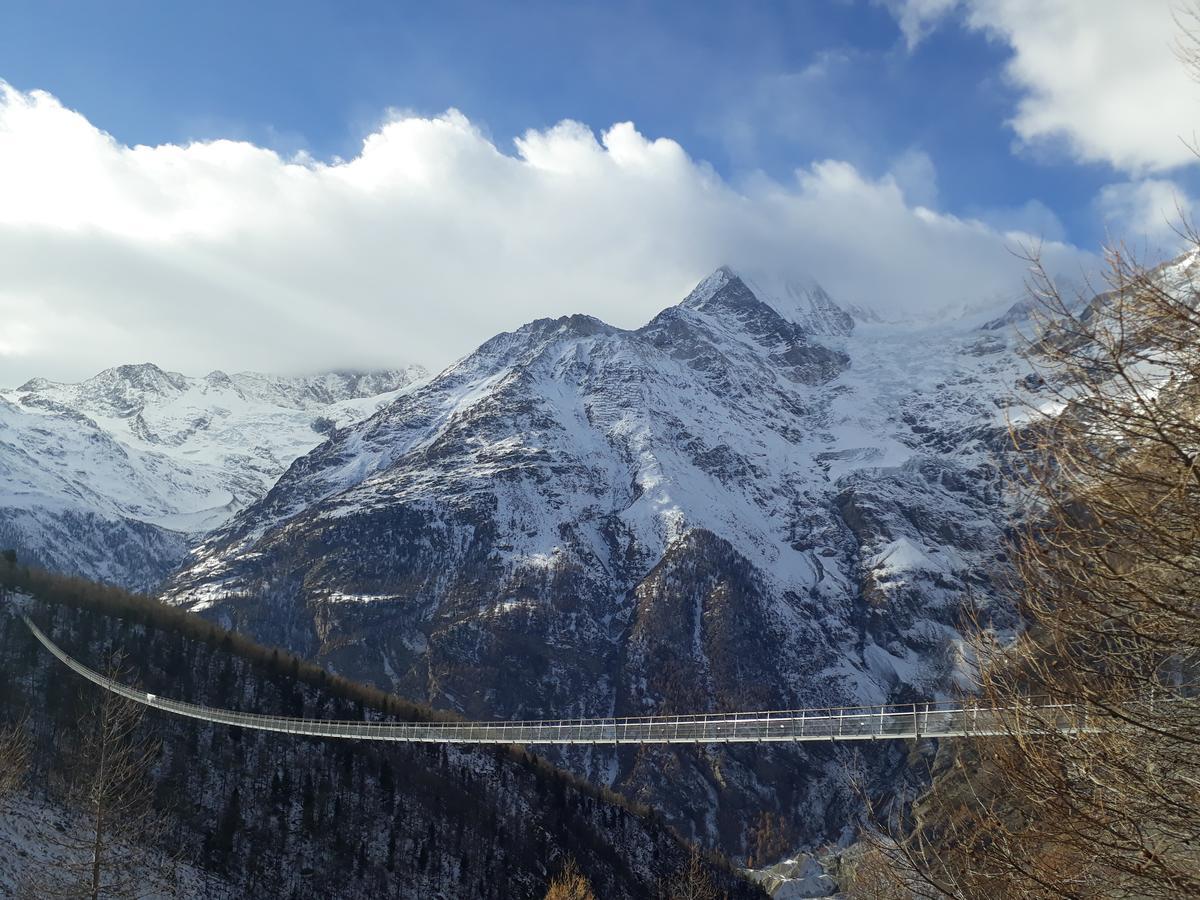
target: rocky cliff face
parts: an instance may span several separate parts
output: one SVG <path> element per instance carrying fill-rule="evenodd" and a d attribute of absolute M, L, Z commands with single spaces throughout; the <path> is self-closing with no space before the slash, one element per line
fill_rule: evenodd
<path fill-rule="evenodd" d="M 967 591 L 987 597 L 989 572 L 1000 562 L 1004 515 L 999 457 L 1005 445 L 1004 412 L 1026 368 L 1003 330 L 977 327 L 993 317 L 891 325 L 841 308 L 815 285 L 774 285 L 720 268 L 683 301 L 634 332 L 581 316 L 538 321 L 490 340 L 473 354 L 297 460 L 268 493 L 198 545 L 168 589 L 170 599 L 396 691 L 478 717 L 529 717 L 873 703 L 932 696 L 951 688 L 959 671 L 957 622 Z M 748 853 L 763 809 L 782 815 L 795 842 L 822 839 L 846 821 L 845 761 L 830 750 L 566 751 L 558 758 L 578 771 L 661 807 L 680 827 L 737 853 Z M 865 762 L 880 782 L 902 762 L 902 748 L 879 748 Z"/>
<path fill-rule="evenodd" d="M 141 589 L 157 586 L 179 563 L 195 535 L 215 527 L 267 491 L 290 462 L 322 441 L 331 428 L 361 419 L 395 397 L 423 372 L 410 370 L 362 374 L 339 373 L 297 378 L 214 372 L 203 378 L 190 378 L 147 364 L 116 367 L 78 384 L 58 384 L 38 378 L 0 396 L 0 544 L 16 547 L 23 557 L 46 566 Z"/>

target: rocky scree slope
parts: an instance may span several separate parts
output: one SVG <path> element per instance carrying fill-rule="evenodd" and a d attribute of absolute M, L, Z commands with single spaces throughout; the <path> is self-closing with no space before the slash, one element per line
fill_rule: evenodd
<path fill-rule="evenodd" d="M 0 392 L 0 545 L 16 547 L 24 557 L 46 566 L 140 589 L 156 586 L 178 565 L 196 535 L 221 524 L 265 492 L 291 461 L 324 440 L 331 429 L 363 419 L 424 374 L 419 368 L 371 373 L 338 373 L 294 378 L 214 372 L 202 378 L 190 378 L 147 364 L 116 367 L 75 385 L 35 379 L 14 390 Z"/>
<path fill-rule="evenodd" d="M 753 280 L 722 267 L 642 328 L 628 332 L 583 315 L 537 321 L 492 339 L 466 358 L 294 462 L 270 491 L 199 545 L 169 585 L 168 599 L 361 678 L 473 717 L 523 718 L 865 704 L 939 696 L 961 675 L 957 626 L 966 592 L 987 597 L 1006 519 L 998 457 L 1006 445 L 1004 414 L 1026 369 L 1006 330 L 979 327 L 988 317 L 892 324 L 841 308 L 817 286 Z M 555 758 L 586 776 L 662 808 L 681 828 L 736 854 L 750 854 L 765 811 L 782 818 L 792 842 L 818 841 L 838 832 L 856 804 L 843 785 L 846 760 L 825 749 L 772 747 L 698 750 L 565 750 Z M 879 747 L 864 763 L 882 786 L 903 768 L 903 747 Z"/>

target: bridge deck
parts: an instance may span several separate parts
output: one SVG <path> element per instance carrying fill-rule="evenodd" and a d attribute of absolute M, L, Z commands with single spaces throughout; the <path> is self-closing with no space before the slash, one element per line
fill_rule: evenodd
<path fill-rule="evenodd" d="M 484 744 L 614 744 L 850 741 L 936 737 L 985 737 L 1010 733 L 1001 723 L 1001 710 L 972 701 L 928 702 L 901 705 L 639 717 L 521 721 L 382 722 L 311 719 L 237 712 L 167 699 L 129 687 L 94 671 L 66 654 L 25 615 L 24 620 L 35 637 L 66 666 L 98 686 L 143 705 L 185 717 L 257 730 L 331 738 L 381 741 Z M 1082 731 L 1080 710 L 1064 704 L 1028 707 L 1039 727 L 1062 731 Z"/>

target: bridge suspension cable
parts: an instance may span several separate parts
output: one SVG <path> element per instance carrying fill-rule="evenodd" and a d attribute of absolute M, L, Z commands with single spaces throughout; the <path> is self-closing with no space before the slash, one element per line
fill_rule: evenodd
<path fill-rule="evenodd" d="M 27 615 L 22 617 L 35 638 L 66 666 L 97 686 L 143 705 L 188 718 L 263 731 L 341 739 L 406 742 L 527 745 L 544 744 L 591 744 L 820 742 L 923 738 L 977 738 L 1010 734 L 1013 714 L 1028 713 L 1031 726 L 1042 731 L 1077 732 L 1089 730 L 1083 708 L 1062 704 L 1033 704 L 1017 708 L 999 708 L 971 700 L 928 702 L 880 706 L 631 717 L 517 721 L 457 721 L 435 722 L 344 721 L 243 713 L 163 698 L 122 684 L 86 666 L 65 653 Z"/>

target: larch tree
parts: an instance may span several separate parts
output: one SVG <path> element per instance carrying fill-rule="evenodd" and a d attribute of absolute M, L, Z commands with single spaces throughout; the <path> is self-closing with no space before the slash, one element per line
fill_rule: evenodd
<path fill-rule="evenodd" d="M 41 875 L 37 888 L 42 897 L 131 898 L 172 895 L 175 859 L 159 850 L 167 828 L 165 819 L 153 808 L 154 786 L 152 774 L 159 757 L 159 744 L 143 734 L 144 707 L 110 692 L 88 690 L 87 699 L 92 706 L 80 721 L 80 739 L 59 789 L 63 800 L 78 816 L 73 826 L 57 836 L 62 864 Z M 120 671 L 114 666 L 108 676 L 119 679 Z"/>
<path fill-rule="evenodd" d="M 1013 542 L 1011 594 L 1028 625 L 1013 643 L 1001 643 L 984 627 L 975 629 L 982 695 L 999 709 L 1005 736 L 958 747 L 911 818 L 872 846 L 856 896 L 939 898 L 1173 898 L 1200 895 L 1200 234 L 1186 222 L 1177 231 L 1186 252 L 1169 264 L 1149 268 L 1120 246 L 1107 251 L 1107 291 L 1090 300 L 1064 295 L 1034 257 L 1030 291 L 1040 313 L 1038 334 L 1027 350 L 1042 376 L 1013 434 L 1020 461 L 1021 525 Z M 1180 60 L 1200 82 L 1200 3 L 1178 10 Z M 1051 711 L 1030 702 L 1033 697 L 1059 706 Z"/>
<path fill-rule="evenodd" d="M 23 722 L 0 727 L 0 805 L 21 788 L 29 767 L 30 747 L 28 733 Z"/>
<path fill-rule="evenodd" d="M 1030 348 L 1042 375 L 1028 414 L 1012 428 L 1022 468 L 1023 523 L 1014 542 L 1011 593 L 1028 625 L 1015 641 L 1001 644 L 984 627 L 976 630 L 982 696 L 998 709 L 1004 736 L 957 749 L 957 766 L 939 778 L 904 836 L 875 848 L 892 859 L 894 897 L 1171 898 L 1200 895 L 1200 481 L 1200 236 L 1188 234 L 1189 252 L 1172 264 L 1152 269 L 1138 264 L 1121 249 L 1109 252 L 1109 290 L 1086 304 L 1060 294 L 1053 280 L 1035 264 L 1033 286 L 1042 313 L 1040 335 Z"/>
<path fill-rule="evenodd" d="M 709 876 L 699 849 L 693 846 L 685 864 L 660 884 L 658 894 L 661 900 L 720 900 L 720 894 Z"/>
<path fill-rule="evenodd" d="M 579 869 L 574 859 L 568 859 L 565 864 L 561 873 L 552 880 L 545 896 L 545 900 L 595 900 L 596 896 L 588 879 Z"/>

